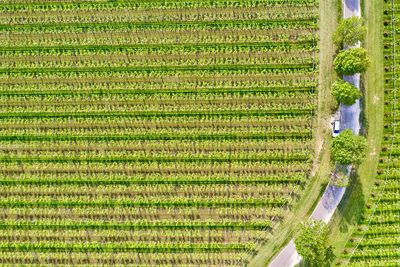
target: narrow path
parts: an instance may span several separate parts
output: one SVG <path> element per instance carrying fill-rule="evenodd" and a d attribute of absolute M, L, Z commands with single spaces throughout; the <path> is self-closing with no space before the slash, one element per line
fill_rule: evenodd
<path fill-rule="evenodd" d="M 331 185 L 328 185 L 317 205 L 310 217 L 310 219 L 322 220 L 323 222 L 328 223 L 332 217 L 346 190 L 346 187 L 339 187 Z M 340 104 L 339 108 L 341 127 L 341 131 L 347 129 L 351 129 L 353 133 L 358 135 L 360 130 L 360 122 L 361 104 L 358 99 L 355 104 L 348 106 Z M 293 238 L 270 263 L 268 267 L 292 267 L 299 263 L 302 258 L 297 252 Z M 348 18 L 354 16 L 361 16 L 360 0 L 343 0 L 343 18 Z M 360 83 L 360 74 L 356 74 L 351 76 L 343 76 L 344 80 L 352 84 L 359 89 Z M 351 171 L 351 166 L 347 166 L 347 176 L 349 176 Z M 354 47 L 360 47 L 360 43 L 359 43 Z"/>

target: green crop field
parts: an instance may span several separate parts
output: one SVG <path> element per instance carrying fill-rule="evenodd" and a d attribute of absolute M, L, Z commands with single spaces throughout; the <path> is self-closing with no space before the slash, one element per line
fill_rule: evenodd
<path fill-rule="evenodd" d="M 384 47 L 385 94 L 384 121 L 382 148 L 378 165 L 378 171 L 371 194 L 366 197 L 367 201 L 365 206 L 365 210 L 357 228 L 348 242 L 340 258 L 339 265 L 354 266 L 399 266 L 400 262 L 400 212 L 400 152 L 399 123 L 400 107 L 398 90 L 400 82 L 400 52 L 399 48 L 400 32 L 400 4 L 398 1 L 384 0 L 384 37 L 383 41 Z"/>
<path fill-rule="evenodd" d="M 0 0 L 0 265 L 76 265 L 189 266 L 242 266 L 256 253 L 259 246 L 268 242 L 292 205 L 300 198 L 309 178 L 314 154 L 312 128 L 317 101 L 318 53 L 318 0 L 92 0 Z"/>

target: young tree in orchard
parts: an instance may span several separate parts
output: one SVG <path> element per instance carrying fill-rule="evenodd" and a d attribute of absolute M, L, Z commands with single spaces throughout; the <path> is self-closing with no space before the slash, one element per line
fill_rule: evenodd
<path fill-rule="evenodd" d="M 357 99 L 361 97 L 362 95 L 361 91 L 353 85 L 343 80 L 339 80 L 332 84 L 332 93 L 338 102 L 340 102 L 346 105 L 353 105 Z"/>
<path fill-rule="evenodd" d="M 366 35 L 367 29 L 364 23 L 364 19 L 359 17 L 354 16 L 349 18 L 341 20 L 333 36 L 334 43 L 339 47 L 341 47 L 345 45 L 350 46 L 356 45 L 358 41 L 362 41 Z"/>
<path fill-rule="evenodd" d="M 367 51 L 363 48 L 352 48 L 347 50 L 343 50 L 339 52 L 334 61 L 334 66 L 336 71 L 340 74 L 349 75 L 353 75 L 353 74 L 365 72 L 368 67 L 370 63 L 370 60 L 367 54 Z"/>
<path fill-rule="evenodd" d="M 333 256 L 332 248 L 328 246 L 328 228 L 326 224 L 321 221 L 312 220 L 302 223 L 299 233 L 294 242 L 295 242 L 296 248 L 299 254 L 303 257 L 304 265 L 309 266 L 317 267 L 325 266 L 329 266 Z"/>
<path fill-rule="evenodd" d="M 332 160 L 336 162 L 344 165 L 353 164 L 358 164 L 365 156 L 367 148 L 367 143 L 364 137 L 356 135 L 349 129 L 345 129 L 347 130 L 342 131 L 338 136 L 334 138 L 332 142 L 331 155 Z"/>

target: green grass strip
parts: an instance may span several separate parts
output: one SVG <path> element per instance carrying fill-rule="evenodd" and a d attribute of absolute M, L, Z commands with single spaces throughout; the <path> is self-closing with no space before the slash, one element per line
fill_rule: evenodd
<path fill-rule="evenodd" d="M 175 89 L 111 89 L 81 90 L 52 90 L 48 91 L 42 90 L 35 91 L 31 90 L 20 90 L 0 91 L 0 94 L 4 96 L 9 95 L 25 96 L 26 95 L 71 95 L 75 96 L 80 95 L 119 95 L 117 94 L 130 95 L 135 94 L 142 95 L 165 94 L 175 95 L 176 94 L 213 94 L 217 93 L 232 94 L 249 94 L 256 93 L 279 92 L 314 92 L 316 88 L 315 86 L 298 87 L 292 87 L 273 86 L 269 87 L 240 88 L 209 88 L 189 89 L 190 88 Z"/>
<path fill-rule="evenodd" d="M 77 185 L 81 186 L 114 185 L 144 185 L 142 186 L 159 184 L 162 185 L 217 185 L 226 184 L 237 185 L 244 184 L 248 185 L 265 184 L 297 184 L 300 182 L 304 181 L 305 177 L 303 173 L 285 177 L 275 176 L 270 176 L 256 177 L 252 176 L 248 177 L 219 177 L 215 176 L 205 177 L 176 177 L 172 178 L 154 177 L 123 177 L 125 178 L 109 176 L 107 179 L 95 176 L 91 177 L 80 177 L 72 176 L 60 178 L 53 178 L 33 177 L 13 179 L 9 176 L 0 178 L 0 185 L 4 186 L 27 185 Z"/>
<path fill-rule="evenodd" d="M 210 71 L 239 70 L 262 70 L 285 69 L 296 71 L 308 70 L 309 73 L 312 69 L 312 63 L 307 64 L 288 64 L 246 65 L 238 65 L 234 64 L 226 65 L 216 65 L 182 66 L 142 66 L 120 67 L 97 67 L 65 68 L 6 68 L 0 69 L 0 74 L 5 73 L 31 73 L 35 74 L 40 73 L 93 73 L 129 72 L 150 72 L 155 71 L 160 72 L 189 71 L 197 71 L 201 70 Z"/>
<path fill-rule="evenodd" d="M 213 163 L 236 162 L 272 162 L 276 161 L 280 162 L 307 161 L 310 157 L 303 153 L 301 154 L 273 155 L 260 156 L 251 158 L 245 157 L 228 157 L 228 155 L 225 157 L 205 157 L 191 156 L 187 157 L 161 156 L 152 157 L 148 156 L 141 156 L 111 157 L 107 158 L 95 157 L 88 157 L 84 158 L 74 157 L 39 157 L 35 156 L 23 157 L 0 156 L 0 162 L 5 163 L 38 163 L 36 162 L 45 163 L 96 163 L 115 163 L 113 162 L 122 163 L 148 163 L 157 162 L 161 163 L 168 162 L 180 162 L 189 163 L 202 162 Z"/>
<path fill-rule="evenodd" d="M 116 243 L 111 244 L 107 243 L 102 244 L 98 243 L 66 244 L 68 243 L 0 243 L 0 251 L 5 252 L 23 251 L 24 252 L 70 252 L 100 252 L 104 253 L 119 252 L 154 253 L 192 253 L 199 252 L 206 253 L 204 252 L 243 251 L 253 250 L 253 246 L 245 244 L 221 244 L 215 243 L 201 244 L 181 244 L 183 243 L 173 244 L 169 243 L 163 244 L 130 243 L 126 244 Z"/>
<path fill-rule="evenodd" d="M 302 26 L 312 28 L 317 26 L 317 14 L 315 14 L 312 18 L 310 14 L 309 17 L 300 19 L 299 18 L 291 20 L 286 18 L 284 19 L 272 19 L 250 20 L 231 20 L 209 21 L 158 21 L 136 22 L 118 22 L 96 23 L 77 23 L 59 24 L 55 23 L 43 24 L 14 24 L 16 25 L 4 24 L 0 25 L 0 31 L 9 31 L 30 30 L 41 31 L 45 30 L 50 31 L 61 31 L 76 29 L 83 31 L 97 29 L 95 30 L 128 29 L 149 29 L 172 28 L 192 28 L 194 27 L 198 29 L 203 28 L 211 28 L 216 29 L 230 27 L 246 26 L 251 27 L 282 27 L 289 28 L 295 26 Z"/>
<path fill-rule="evenodd" d="M 51 112 L 31 112 L 27 113 L 7 112 L 0 113 L 0 118 L 26 118 L 49 117 L 65 117 L 69 118 L 84 117 L 152 117 L 214 117 L 233 116 L 237 117 L 256 116 L 271 116 L 288 115 L 292 116 L 310 114 L 315 108 L 292 109 L 289 108 L 285 110 L 231 110 L 211 111 L 207 110 L 201 111 L 148 111 L 126 112 L 106 112 L 102 111 L 96 112 L 65 112 L 61 113 Z"/>
<path fill-rule="evenodd" d="M 178 222 L 125 222 L 121 223 L 107 222 L 98 222 L 94 221 L 86 222 L 76 222 L 66 221 L 62 222 L 58 221 L 51 222 L 35 221 L 30 222 L 22 221 L 16 221 L 12 222 L 0 221 L 0 229 L 5 230 L 5 229 L 34 230 L 41 230 L 82 229 L 100 229 L 104 230 L 109 229 L 122 229 L 126 230 L 147 229 L 221 229 L 234 229 L 264 230 L 271 227 L 271 223 L 267 221 L 261 223 L 257 222 L 192 222 L 188 223 L 176 221 Z"/>
<path fill-rule="evenodd" d="M 170 51 L 179 49 L 185 51 L 196 51 L 203 52 L 209 51 L 213 48 L 217 50 L 223 48 L 230 47 L 239 49 L 244 48 L 281 48 L 293 50 L 296 49 L 312 49 L 313 45 L 313 40 L 302 40 L 298 41 L 285 41 L 263 42 L 246 42 L 224 43 L 197 43 L 189 44 L 185 43 L 167 44 L 141 44 L 119 45 L 82 45 L 76 46 L 72 45 L 52 46 L 25 46 L 21 47 L 13 46 L 0 47 L 0 55 L 2 51 L 12 51 L 16 52 L 21 51 L 60 52 L 74 51 L 78 53 L 81 51 L 88 51 L 92 52 L 103 51 L 111 52 L 116 51 L 154 51 L 152 52 L 161 51 Z"/>
<path fill-rule="evenodd" d="M 185 198 L 178 200 L 159 200 L 155 201 L 141 200 L 128 201 L 126 200 L 93 200 L 89 201 L 77 200 L 76 201 L 70 200 L 41 200 L 39 199 L 34 201 L 24 200 L 16 200 L 12 199 L 0 201 L 0 207 L 7 208 L 23 208 L 46 207 L 50 208 L 65 207 L 69 208 L 78 207 L 154 207 L 162 207 L 166 208 L 171 207 L 208 207 L 212 208 L 223 207 L 262 207 L 266 206 L 273 207 L 280 207 L 288 204 L 288 199 L 283 197 L 276 197 L 271 199 L 238 199 L 240 200 L 227 199 L 197 200 Z"/>

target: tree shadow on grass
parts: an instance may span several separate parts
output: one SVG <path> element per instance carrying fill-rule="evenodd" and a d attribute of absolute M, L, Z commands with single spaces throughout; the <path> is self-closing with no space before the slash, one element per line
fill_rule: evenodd
<path fill-rule="evenodd" d="M 337 211 L 342 221 L 340 224 L 339 230 L 342 232 L 348 232 L 348 225 L 356 225 L 363 212 L 365 205 L 365 197 L 362 188 L 362 186 L 359 175 L 354 171 L 353 171 L 350 176 L 348 187 L 345 193 L 341 202 L 338 207 Z"/>

